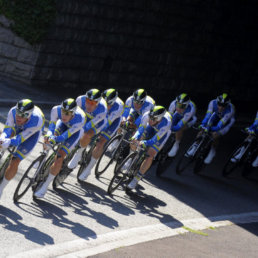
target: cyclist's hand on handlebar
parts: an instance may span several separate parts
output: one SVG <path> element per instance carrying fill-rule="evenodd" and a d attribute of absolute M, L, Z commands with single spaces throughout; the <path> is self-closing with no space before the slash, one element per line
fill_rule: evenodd
<path fill-rule="evenodd" d="M 246 129 L 245 127 L 245 131 L 250 135 L 254 135 L 255 134 L 254 130 L 250 129 L 249 128 L 248 126 Z"/>
<path fill-rule="evenodd" d="M 139 142 L 139 143 L 142 148 L 146 148 L 146 140 L 143 140 Z"/>
<path fill-rule="evenodd" d="M 0 142 L 1 148 L 6 149 L 10 146 L 11 141 L 12 140 L 8 138 L 6 139 L 5 139 Z"/>

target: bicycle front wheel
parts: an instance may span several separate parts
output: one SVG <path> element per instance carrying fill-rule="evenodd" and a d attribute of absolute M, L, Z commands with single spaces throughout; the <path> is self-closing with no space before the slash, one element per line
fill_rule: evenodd
<path fill-rule="evenodd" d="M 28 190 L 32 184 L 33 182 L 33 180 L 44 157 L 40 156 L 32 162 L 22 177 L 17 186 L 13 197 L 14 202 L 16 202 L 21 198 L 24 196 L 24 195 Z"/>
<path fill-rule="evenodd" d="M 239 160 L 235 160 L 235 162 L 232 162 L 231 159 L 238 155 L 241 151 L 241 150 L 244 145 L 242 143 L 238 148 L 234 150 L 234 151 L 229 157 L 225 165 L 224 166 L 223 170 L 222 175 L 226 177 L 232 173 L 232 172 L 236 170 L 239 165 L 240 167 L 240 163 L 241 159 Z"/>
<path fill-rule="evenodd" d="M 104 149 L 103 153 L 102 154 L 98 160 L 96 166 L 95 170 L 95 174 L 96 178 L 99 178 L 101 174 L 103 174 L 115 160 L 116 158 L 116 154 L 117 154 L 119 150 L 119 146 L 118 145 L 122 137 L 122 135 L 118 135 L 116 136 L 110 140 Z"/>
<path fill-rule="evenodd" d="M 128 181 L 130 172 L 128 172 L 132 166 L 131 162 L 132 162 L 136 155 L 136 153 L 132 153 L 126 157 L 117 168 L 117 169 L 112 179 L 111 180 L 107 190 L 108 194 L 112 194 L 117 188 Z"/>
<path fill-rule="evenodd" d="M 178 162 L 176 166 L 176 174 L 180 175 L 184 171 L 193 163 L 194 159 L 194 157 L 187 157 L 186 154 L 185 152 Z"/>
<path fill-rule="evenodd" d="M 80 166 L 77 174 L 77 180 L 80 182 L 79 178 L 82 173 L 89 163 L 91 158 L 91 156 L 94 146 L 91 146 L 89 151 L 87 153 L 87 151 L 85 148 L 82 154 L 82 158 L 80 162 L 79 161 Z"/>

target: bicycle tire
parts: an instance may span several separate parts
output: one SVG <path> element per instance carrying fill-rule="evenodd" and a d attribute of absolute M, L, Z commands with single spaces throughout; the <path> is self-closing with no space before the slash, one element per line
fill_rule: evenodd
<path fill-rule="evenodd" d="M 37 167 L 33 172 L 34 164 L 36 164 L 38 161 L 39 163 L 38 167 L 39 167 L 41 163 L 44 158 L 43 156 L 40 156 L 34 160 L 30 165 L 23 175 L 16 188 L 14 193 L 13 200 L 14 202 L 18 202 L 19 199 L 22 198 L 31 186 L 33 182 L 33 176 L 35 176 L 35 172 L 36 173 L 38 169 Z M 25 180 L 28 179 L 27 181 Z M 30 173 L 30 177 L 29 175 Z"/>
<path fill-rule="evenodd" d="M 183 172 L 193 163 L 194 159 L 194 157 L 186 157 L 185 154 L 187 153 L 184 153 L 179 160 L 176 166 L 176 173 L 177 175 L 181 175 L 182 173 Z"/>
<path fill-rule="evenodd" d="M 232 163 L 231 159 L 236 156 L 244 145 L 244 143 L 243 143 L 237 147 L 232 153 L 229 157 L 223 168 L 222 174 L 225 178 L 226 177 L 231 174 L 234 170 L 236 170 L 237 167 L 241 166 L 242 161 L 244 154 L 239 161 L 233 162 Z"/>
<path fill-rule="evenodd" d="M 158 161 L 157 167 L 156 170 L 156 176 L 161 177 L 161 176 L 166 170 L 171 163 L 172 163 L 173 159 L 174 158 L 169 158 L 167 154 L 168 153 L 163 153 L 165 154 L 161 154 L 161 156 L 159 160 Z M 163 155 L 165 156 L 162 156 Z"/>
<path fill-rule="evenodd" d="M 194 174 L 199 174 L 201 171 L 205 166 L 204 160 L 208 154 L 210 149 L 210 143 L 209 145 L 204 147 L 204 148 L 201 149 L 199 153 L 197 153 L 197 157 L 196 157 L 194 166 L 193 170 Z"/>
<path fill-rule="evenodd" d="M 43 167 L 40 172 L 41 173 L 38 173 L 35 179 L 35 185 L 32 186 L 32 189 L 33 193 L 37 191 L 42 185 L 46 180 L 48 176 L 49 172 L 49 170 L 51 166 L 54 162 L 56 153 L 52 153 L 46 161 Z"/>
<path fill-rule="evenodd" d="M 122 170 L 123 167 L 128 160 L 131 159 L 133 160 L 137 154 L 135 153 L 131 153 L 124 159 L 118 167 L 112 179 L 111 180 L 107 190 L 107 193 L 111 195 L 115 190 L 130 178 L 130 172 L 129 174 L 127 169 L 124 173 Z"/>
<path fill-rule="evenodd" d="M 96 178 L 98 178 L 105 172 L 115 159 L 115 157 L 116 155 L 119 150 L 119 146 L 110 154 L 107 153 L 107 151 L 110 145 L 111 145 L 116 141 L 120 141 L 122 137 L 122 135 L 116 135 L 115 137 L 110 140 L 104 149 L 103 152 L 97 162 L 95 169 L 95 174 Z M 103 159 L 109 157 L 110 159 L 102 169 L 101 164 L 103 164 Z"/>
<path fill-rule="evenodd" d="M 0 181 L 2 180 L 5 174 L 5 172 L 11 161 L 12 156 L 13 155 L 9 154 L 4 161 L 0 168 Z"/>

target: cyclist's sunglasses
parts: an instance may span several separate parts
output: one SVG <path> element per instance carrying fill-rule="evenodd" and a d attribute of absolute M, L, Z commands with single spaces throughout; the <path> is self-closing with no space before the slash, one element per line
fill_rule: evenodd
<path fill-rule="evenodd" d="M 134 103 L 141 105 L 145 102 L 141 100 L 133 100 Z"/>
<path fill-rule="evenodd" d="M 186 108 L 186 104 L 178 103 L 176 103 L 176 107 L 180 108 L 181 109 L 185 109 Z"/>
<path fill-rule="evenodd" d="M 66 109 L 61 109 L 62 114 L 66 115 L 66 116 L 74 114 L 73 113 L 73 111 L 65 110 Z"/>
<path fill-rule="evenodd" d="M 97 105 L 98 102 L 94 100 L 92 100 L 88 98 L 86 98 L 86 103 L 90 105 Z"/>
<path fill-rule="evenodd" d="M 30 113 L 22 112 L 20 110 L 16 109 L 16 112 L 17 116 L 24 118 L 28 118 L 30 115 Z"/>

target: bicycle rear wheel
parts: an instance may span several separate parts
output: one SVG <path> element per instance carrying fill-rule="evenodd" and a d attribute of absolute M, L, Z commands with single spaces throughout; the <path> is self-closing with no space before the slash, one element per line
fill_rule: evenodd
<path fill-rule="evenodd" d="M 197 155 L 197 159 L 196 157 L 195 164 L 193 170 L 195 174 L 199 174 L 200 172 L 205 166 L 204 160 L 208 154 L 210 149 L 210 145 L 207 146 L 200 150 L 200 151 Z"/>
<path fill-rule="evenodd" d="M 116 159 L 116 156 L 119 150 L 119 146 L 113 146 L 116 145 L 116 142 L 119 143 L 122 137 L 122 135 L 116 135 L 115 137 L 110 140 L 104 149 L 103 153 L 102 154 L 98 160 L 96 166 L 95 170 L 95 174 L 96 178 L 99 178 L 101 174 L 103 174 L 108 168 Z M 111 148 L 112 146 L 112 150 Z"/>
<path fill-rule="evenodd" d="M 132 165 L 133 164 L 129 164 L 128 167 L 126 164 L 130 163 L 130 159 L 131 161 L 135 158 L 136 154 L 137 153 L 132 153 L 126 157 L 117 168 L 117 169 L 112 179 L 111 180 L 107 190 L 108 194 L 112 194 L 117 188 L 128 181 L 129 177 L 128 168 L 129 170 Z"/>
<path fill-rule="evenodd" d="M 13 197 L 14 202 L 16 202 L 21 198 L 24 196 L 24 195 L 28 190 L 32 184 L 33 183 L 33 179 L 39 168 L 42 161 L 44 157 L 42 156 L 40 156 L 32 162 L 22 177 L 17 186 Z"/>

